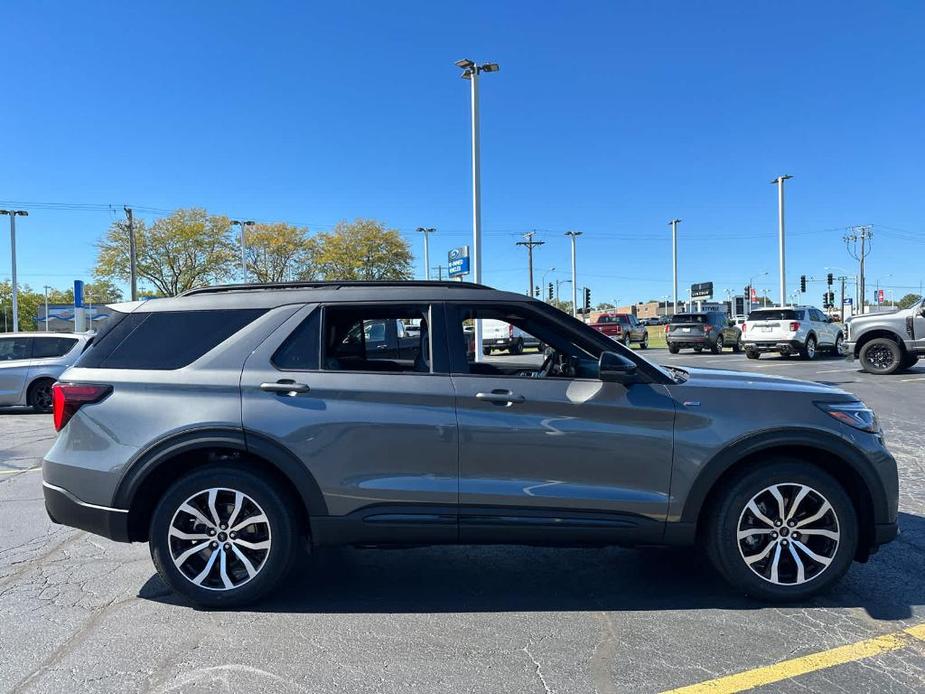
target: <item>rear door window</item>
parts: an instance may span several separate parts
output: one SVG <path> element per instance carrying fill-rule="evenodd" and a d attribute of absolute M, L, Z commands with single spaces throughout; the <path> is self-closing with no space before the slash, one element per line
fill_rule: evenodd
<path fill-rule="evenodd" d="M 97 368 L 171 370 L 184 367 L 196 360 L 264 313 L 264 309 L 231 309 L 223 310 L 131 313 L 110 330 L 96 339 L 93 348 L 83 354 L 77 365 L 86 368 Z"/>
<path fill-rule="evenodd" d="M 36 359 L 43 358 L 51 358 L 63 356 L 69 352 L 77 342 L 77 338 L 57 337 L 36 337 L 34 340 L 32 358 Z"/>
<path fill-rule="evenodd" d="M 336 305 L 325 307 L 322 320 L 322 353 L 321 366 L 322 370 L 377 371 L 395 373 L 431 373 L 431 308 L 427 305 L 372 305 Z M 413 322 L 420 326 L 416 334 L 404 331 L 404 324 Z"/>
<path fill-rule="evenodd" d="M 12 337 L 8 338 L 0 338 L 0 361 L 14 361 L 28 359 L 31 357 L 33 338 L 27 337 Z"/>

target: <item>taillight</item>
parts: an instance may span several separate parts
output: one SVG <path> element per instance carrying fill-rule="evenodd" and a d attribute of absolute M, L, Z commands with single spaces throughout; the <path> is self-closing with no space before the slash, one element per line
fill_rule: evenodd
<path fill-rule="evenodd" d="M 704 332 L 707 333 L 711 333 L 714 328 L 715 327 L 711 324 L 706 324 L 704 328 Z"/>
<path fill-rule="evenodd" d="M 742 323 L 741 326 L 741 332 L 744 334 L 746 331 L 747 325 L 746 323 Z"/>
<path fill-rule="evenodd" d="M 513 325 L 509 324 L 508 325 L 508 336 L 513 339 L 514 333 L 514 329 Z"/>
<path fill-rule="evenodd" d="M 112 387 L 108 385 L 80 384 L 56 383 L 52 389 L 53 421 L 56 432 L 61 430 L 82 405 L 99 402 L 112 392 Z"/>
<path fill-rule="evenodd" d="M 798 331 L 800 328 L 800 322 L 794 321 L 793 321 L 789 323 L 789 331 L 794 332 Z"/>
<path fill-rule="evenodd" d="M 667 324 L 665 326 L 665 330 L 666 336 L 670 331 L 670 326 L 671 325 Z"/>

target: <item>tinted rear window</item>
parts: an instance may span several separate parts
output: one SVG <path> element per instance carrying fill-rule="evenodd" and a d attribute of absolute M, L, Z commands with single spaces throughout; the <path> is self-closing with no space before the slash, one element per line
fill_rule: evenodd
<path fill-rule="evenodd" d="M 49 358 L 62 356 L 68 353 L 78 341 L 74 338 L 58 337 L 34 337 L 32 358 Z"/>
<path fill-rule="evenodd" d="M 785 320 L 797 320 L 798 316 L 796 311 L 786 309 L 764 310 L 765 309 L 751 312 L 748 317 L 748 321 L 762 321 Z"/>
<path fill-rule="evenodd" d="M 702 314 L 678 314 L 671 317 L 671 323 L 707 323 L 708 319 L 706 315 Z"/>
<path fill-rule="evenodd" d="M 272 358 L 272 362 L 277 368 L 285 370 L 315 370 L 319 369 L 320 335 L 319 318 L 320 310 L 315 310 L 298 326 L 280 347 Z"/>
<path fill-rule="evenodd" d="M 93 348 L 83 354 L 78 363 L 79 367 L 96 368 L 170 370 L 184 367 L 197 359 L 264 313 L 263 309 L 131 313 L 95 339 Z"/>

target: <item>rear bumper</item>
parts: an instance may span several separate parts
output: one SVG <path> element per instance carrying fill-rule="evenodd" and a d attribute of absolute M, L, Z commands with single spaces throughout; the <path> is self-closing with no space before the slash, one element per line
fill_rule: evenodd
<path fill-rule="evenodd" d="M 482 345 L 483 343 L 483 348 L 491 348 L 506 349 L 517 343 L 517 339 L 505 338 L 483 338 Z"/>
<path fill-rule="evenodd" d="M 128 542 L 128 511 L 90 504 L 81 500 L 63 488 L 43 482 L 43 489 L 46 511 L 52 521 L 56 523 L 76 528 L 120 542 Z"/>
<path fill-rule="evenodd" d="M 669 344 L 674 344 L 681 347 L 690 346 L 707 346 L 716 342 L 715 338 L 708 337 L 704 335 L 679 335 L 675 336 L 670 334 L 666 336 L 666 342 Z"/>
<path fill-rule="evenodd" d="M 745 349 L 762 352 L 771 351 L 793 353 L 800 351 L 804 345 L 798 340 L 747 340 L 743 342 Z"/>

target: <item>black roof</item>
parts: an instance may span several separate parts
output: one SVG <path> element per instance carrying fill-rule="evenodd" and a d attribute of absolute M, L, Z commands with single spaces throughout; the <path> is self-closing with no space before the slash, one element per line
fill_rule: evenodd
<path fill-rule="evenodd" d="M 176 297 L 156 299 L 142 302 L 135 310 L 144 312 L 202 310 L 236 308 L 272 308 L 284 305 L 306 303 L 362 301 L 440 301 L 449 299 L 468 301 L 538 301 L 523 294 L 502 291 L 478 284 L 465 282 L 409 280 L 405 281 L 341 281 L 323 282 L 319 281 L 261 284 L 242 284 L 220 285 L 190 290 Z"/>

